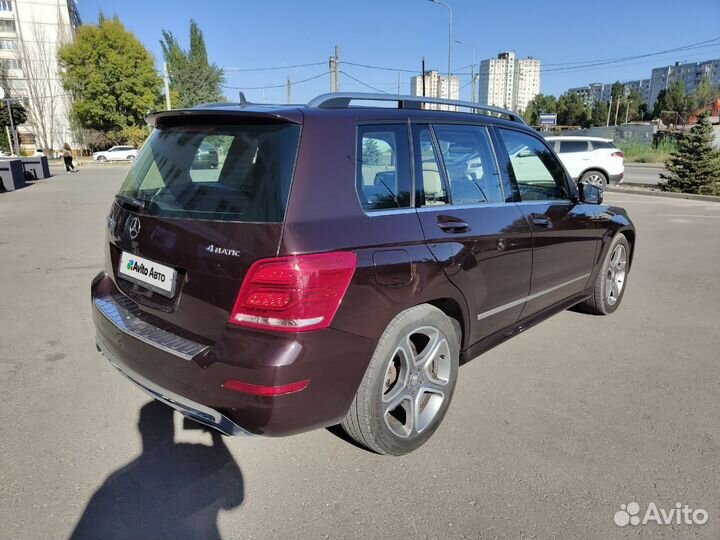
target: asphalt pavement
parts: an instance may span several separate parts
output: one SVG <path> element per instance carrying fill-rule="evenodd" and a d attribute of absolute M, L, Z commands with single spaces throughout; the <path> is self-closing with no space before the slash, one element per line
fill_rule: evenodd
<path fill-rule="evenodd" d="M 651 186 L 655 186 L 661 181 L 659 174 L 666 171 L 662 164 L 644 163 L 625 163 L 625 167 L 624 176 L 621 184 L 630 185 Z"/>
<path fill-rule="evenodd" d="M 61 174 L 0 198 L 0 538 L 27 540 L 75 538 L 419 538 L 720 538 L 720 279 L 720 204 L 608 192 L 607 201 L 627 207 L 638 228 L 637 253 L 622 306 L 614 315 L 602 318 L 566 311 L 462 367 L 455 397 L 443 425 L 424 447 L 402 458 L 376 456 L 352 445 L 325 429 L 286 438 L 220 438 L 187 426 L 166 408 L 147 404 L 151 401 L 116 372 L 95 350 L 88 283 L 102 266 L 105 217 L 126 167 L 88 167 L 75 174 Z M 668 513 L 678 503 L 706 511 L 710 519 L 703 525 L 672 524 L 616 525 L 613 517 L 635 508 L 637 502 L 642 516 L 651 503 Z"/>

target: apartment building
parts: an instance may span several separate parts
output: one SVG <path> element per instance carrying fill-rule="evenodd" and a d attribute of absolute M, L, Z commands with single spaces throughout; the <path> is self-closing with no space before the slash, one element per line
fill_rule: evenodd
<path fill-rule="evenodd" d="M 59 79 L 57 52 L 61 45 L 72 40 L 76 29 L 81 23 L 76 0 L 0 0 L 0 82 L 7 97 L 20 100 L 28 112 L 28 121 L 19 127 L 18 131 L 21 147 L 30 150 L 38 148 L 59 150 L 64 142 L 72 142 L 70 122 L 70 101 Z"/>
<path fill-rule="evenodd" d="M 447 77 L 434 70 L 425 72 L 424 77 L 425 82 L 424 87 L 424 96 L 429 97 L 442 98 L 459 100 L 460 78 L 455 76 Z M 423 96 L 423 76 L 416 76 L 411 78 L 411 95 L 418 96 Z M 432 104 L 427 104 L 426 109 L 447 110 L 447 106 Z"/>
<path fill-rule="evenodd" d="M 497 58 L 484 60 L 480 64 L 478 88 L 479 86 L 479 104 L 501 107 L 517 111 L 523 111 L 529 103 L 540 91 L 540 61 L 534 58 L 518 59 L 514 52 L 501 52 Z"/>
<path fill-rule="evenodd" d="M 687 92 L 693 92 L 703 78 L 707 78 L 712 86 L 716 86 L 720 85 L 720 59 L 714 59 L 700 62 L 690 63 L 683 63 L 677 62 L 673 65 L 655 68 L 652 70 L 650 82 L 650 93 L 648 102 L 651 109 L 657 100 L 659 93 L 667 88 L 676 81 L 683 81 Z"/>

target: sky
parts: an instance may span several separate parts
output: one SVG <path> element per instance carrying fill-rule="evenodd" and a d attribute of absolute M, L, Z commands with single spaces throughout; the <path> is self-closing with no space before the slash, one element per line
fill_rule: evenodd
<path fill-rule="evenodd" d="M 100 10 L 107 16 L 116 15 L 154 55 L 159 67 L 163 64 L 159 43 L 162 29 L 170 31 L 187 47 L 190 18 L 194 18 L 204 32 L 209 59 L 226 70 L 226 97 L 235 102 L 240 87 L 249 101 L 283 103 L 287 100 L 286 79 L 291 77 L 293 102 L 301 103 L 329 90 L 328 60 L 336 45 L 340 47 L 341 91 L 374 91 L 361 83 L 395 94 L 400 76 L 401 92 L 408 93 L 411 73 L 396 70 L 421 70 L 421 60 L 424 55 L 427 68 L 447 72 L 448 38 L 448 9 L 427 0 L 303 0 L 204 0 L 161 0 L 78 0 L 83 23 L 96 23 Z M 692 62 L 720 58 L 720 40 L 679 51 L 603 65 L 575 67 L 595 61 L 654 53 L 720 38 L 720 0 L 606 0 L 599 2 L 568 0 L 530 1 L 444 0 L 453 10 L 453 38 L 475 47 L 476 63 L 510 49 L 521 58 L 531 56 L 542 60 L 541 93 L 558 95 L 570 88 L 593 82 L 613 82 L 649 78 L 651 69 L 680 61 Z M 469 73 L 473 49 L 453 42 L 452 72 L 461 74 L 461 99 L 470 99 Z M 350 63 L 391 68 L 384 70 L 355 66 Z M 249 71 L 258 68 L 280 68 L 275 70 Z M 559 65 L 574 62 L 577 66 Z"/>

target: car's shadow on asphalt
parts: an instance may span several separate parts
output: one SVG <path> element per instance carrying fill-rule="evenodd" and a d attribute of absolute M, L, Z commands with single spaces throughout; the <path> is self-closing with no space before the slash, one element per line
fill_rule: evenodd
<path fill-rule="evenodd" d="M 239 507 L 244 499 L 244 486 L 241 471 L 219 434 L 211 430 L 213 445 L 174 443 L 173 409 L 153 400 L 141 408 L 138 425 L 143 445 L 142 455 L 108 477 L 100 488 L 93 494 L 71 536 L 71 540 L 158 539 L 192 539 L 217 540 L 221 538 L 217 525 L 219 510 Z"/>

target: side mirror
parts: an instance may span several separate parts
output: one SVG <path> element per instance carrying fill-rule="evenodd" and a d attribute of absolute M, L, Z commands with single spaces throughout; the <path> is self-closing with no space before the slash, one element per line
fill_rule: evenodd
<path fill-rule="evenodd" d="M 578 185 L 579 195 L 580 201 L 589 204 L 602 204 L 603 200 L 603 189 L 597 185 L 587 182 L 580 182 Z"/>

